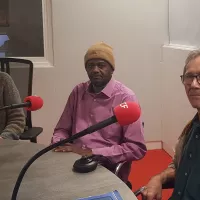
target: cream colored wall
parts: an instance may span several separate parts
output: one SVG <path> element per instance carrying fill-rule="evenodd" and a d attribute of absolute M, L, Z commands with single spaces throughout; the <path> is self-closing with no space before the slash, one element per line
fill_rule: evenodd
<path fill-rule="evenodd" d="M 197 22 L 200 17 L 199 6 L 200 8 L 200 1 L 198 0 L 169 0 L 169 25 L 170 39 L 172 44 L 179 44 L 183 45 L 199 47 L 200 45 L 200 39 L 199 41 L 200 35 L 200 26 L 198 22 Z"/>

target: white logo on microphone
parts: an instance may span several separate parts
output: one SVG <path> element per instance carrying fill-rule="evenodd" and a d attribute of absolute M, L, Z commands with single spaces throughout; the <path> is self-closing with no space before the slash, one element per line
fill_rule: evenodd
<path fill-rule="evenodd" d="M 123 108 L 128 108 L 128 106 L 126 102 L 123 103 L 119 105 Z"/>

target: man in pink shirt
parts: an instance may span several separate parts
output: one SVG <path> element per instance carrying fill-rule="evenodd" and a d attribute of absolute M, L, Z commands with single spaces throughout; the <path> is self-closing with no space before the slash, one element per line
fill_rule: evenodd
<path fill-rule="evenodd" d="M 130 101 L 134 101 L 138 102 L 134 92 L 121 83 L 113 79 L 112 75 L 115 69 L 115 64 L 112 47 L 102 42 L 100 42 L 91 46 L 86 53 L 84 58 L 85 68 L 90 80 L 89 82 L 81 83 L 74 88 L 69 97 L 67 103 L 55 129 L 52 139 L 52 144 L 73 135 L 101 121 L 113 116 L 113 108 L 123 102 Z M 110 160 L 113 165 L 106 165 L 112 172 L 118 163 L 127 161 L 119 176 L 124 182 L 128 182 L 128 177 L 130 172 L 131 162 L 143 158 L 146 152 L 146 149 L 143 132 L 143 127 L 141 117 L 139 120 L 134 123 L 127 126 L 121 126 L 117 123 L 111 125 L 93 133 L 76 140 L 73 144 L 67 144 L 64 146 L 59 147 L 54 151 L 61 152 L 74 152 L 83 155 L 100 155 Z"/>

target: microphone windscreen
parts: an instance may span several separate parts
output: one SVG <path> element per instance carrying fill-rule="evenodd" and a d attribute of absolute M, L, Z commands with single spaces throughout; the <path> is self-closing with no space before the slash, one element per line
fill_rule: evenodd
<path fill-rule="evenodd" d="M 120 125 L 125 126 L 123 125 L 128 125 L 138 120 L 141 114 L 141 110 L 139 105 L 135 102 L 125 102 L 119 105 L 114 108 L 114 113 L 117 120 Z"/>
<path fill-rule="evenodd" d="M 37 96 L 29 96 L 25 98 L 24 101 L 25 102 L 30 102 L 31 104 L 30 106 L 25 108 L 26 109 L 29 111 L 35 111 L 40 109 L 43 105 L 43 99 L 41 97 Z"/>

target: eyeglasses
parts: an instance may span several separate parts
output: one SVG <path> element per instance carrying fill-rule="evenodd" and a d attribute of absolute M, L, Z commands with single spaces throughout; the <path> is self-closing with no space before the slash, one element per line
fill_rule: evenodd
<path fill-rule="evenodd" d="M 192 84 L 192 83 L 195 77 L 199 85 L 200 83 L 200 74 L 196 75 L 192 74 L 184 74 L 186 75 L 182 75 L 180 76 L 183 83 L 184 84 L 188 85 Z"/>

